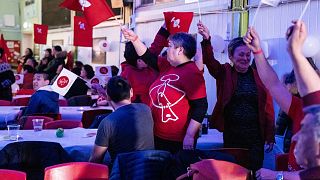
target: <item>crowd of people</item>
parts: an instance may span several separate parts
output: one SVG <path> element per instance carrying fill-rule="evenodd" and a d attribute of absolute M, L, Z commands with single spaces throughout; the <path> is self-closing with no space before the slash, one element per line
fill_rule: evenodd
<path fill-rule="evenodd" d="M 257 179 L 273 179 L 280 175 L 286 179 L 308 179 L 320 176 L 319 172 L 320 162 L 320 79 L 317 68 L 302 53 L 302 47 L 307 35 L 307 30 L 303 21 L 293 21 L 293 25 L 287 30 L 288 50 L 292 60 L 293 71 L 287 74 L 281 81 L 266 59 L 262 50 L 259 35 L 251 26 L 244 37 L 233 38 L 228 45 L 228 55 L 231 63 L 222 64 L 215 57 L 211 43 L 211 35 L 205 24 L 200 21 L 197 25 L 198 32 L 202 37 L 201 47 L 202 51 L 197 50 L 196 40 L 190 34 L 184 33 L 170 34 L 165 25 L 161 26 L 153 42 L 149 48 L 142 42 L 134 31 L 123 28 L 122 33 L 128 41 L 125 46 L 124 61 L 121 66 L 122 70 L 120 76 L 115 76 L 119 73 L 114 70 L 114 77 L 109 80 L 104 90 L 101 86 L 93 86 L 105 99 L 100 105 L 107 104 L 114 108 L 114 112 L 104 118 L 99 126 L 94 148 L 90 158 L 91 162 L 101 163 L 107 151 L 110 152 L 112 162 L 119 153 L 151 149 L 164 150 L 174 154 L 184 150 L 195 150 L 199 131 L 208 107 L 207 93 L 203 72 L 203 64 L 207 67 L 210 74 L 216 79 L 217 95 L 217 101 L 210 120 L 211 127 L 223 132 L 224 148 L 244 148 L 249 150 L 249 169 L 253 171 Z M 34 113 L 35 109 L 57 113 L 59 95 L 51 90 L 49 85 L 51 80 L 57 76 L 65 65 L 66 52 L 62 50 L 60 46 L 56 46 L 52 49 L 45 49 L 46 54 L 39 64 L 34 60 L 32 50 L 27 48 L 25 54 L 19 61 L 18 70 L 26 75 L 22 88 L 33 88 L 36 92 L 31 98 L 29 105 L 25 111 L 26 115 Z M 284 132 L 281 128 L 284 120 L 288 127 L 285 143 L 285 152 L 289 152 L 288 172 L 278 172 L 263 168 L 264 152 L 272 151 L 275 141 L 275 130 L 279 133 Z M 86 85 L 95 74 L 92 66 L 76 61 L 74 68 L 70 70 L 79 76 L 78 81 L 65 97 L 70 98 L 76 95 L 85 95 L 91 87 Z M 0 63 L 0 84 L 1 88 L 0 99 L 12 100 L 12 96 L 6 94 L 11 92 L 10 86 L 14 81 L 14 77 L 9 65 L 5 63 Z M 276 128 L 274 118 L 274 112 L 272 98 L 281 108 Z M 50 107 L 42 104 L 43 99 L 50 99 Z M 254 56 L 255 66 L 250 65 L 251 59 L 251 52 Z M 161 53 L 167 45 L 166 54 Z M 0 49 L 0 56 L 4 51 Z"/>

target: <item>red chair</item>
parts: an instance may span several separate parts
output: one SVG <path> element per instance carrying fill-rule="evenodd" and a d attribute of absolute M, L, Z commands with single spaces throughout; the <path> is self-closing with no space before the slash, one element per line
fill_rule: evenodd
<path fill-rule="evenodd" d="M 84 111 L 82 117 L 82 121 L 81 119 L 84 128 L 89 128 L 92 123 L 97 115 L 106 114 L 108 114 L 112 112 L 112 110 L 102 109 L 95 109 L 97 110 L 92 110 Z"/>
<path fill-rule="evenodd" d="M 58 129 L 56 128 L 70 129 L 80 127 L 82 127 L 82 122 L 78 121 L 66 120 L 56 120 L 58 121 L 53 121 L 46 123 L 45 124 L 45 129 Z"/>
<path fill-rule="evenodd" d="M 17 91 L 16 95 L 32 95 L 35 91 L 36 90 L 30 89 L 21 89 Z"/>
<path fill-rule="evenodd" d="M 49 122 L 53 121 L 53 118 L 48 117 L 44 116 L 26 116 L 22 118 L 26 118 L 23 126 L 23 130 L 28 130 L 33 129 L 33 121 L 31 120 L 36 119 L 44 119 L 43 123 L 44 125 Z"/>
<path fill-rule="evenodd" d="M 287 171 L 288 169 L 288 164 L 289 154 L 287 153 L 283 153 L 285 154 L 277 154 L 275 158 L 275 170 L 278 171 Z"/>
<path fill-rule="evenodd" d="M 44 116 L 52 118 L 55 120 L 61 120 L 62 118 L 61 114 L 59 113 L 35 113 L 31 115 L 34 116 Z"/>
<path fill-rule="evenodd" d="M 59 106 L 68 106 L 68 101 L 64 99 L 59 99 L 59 103 L 58 101 Z"/>
<path fill-rule="evenodd" d="M 28 106 L 28 105 L 30 98 L 31 97 L 25 97 L 23 98 L 18 98 L 13 100 L 12 103 L 13 106 Z"/>
<path fill-rule="evenodd" d="M 220 148 L 218 149 L 213 149 L 213 151 L 221 152 L 224 153 L 232 155 L 235 159 L 237 163 L 238 164 L 244 167 L 249 169 L 249 150 L 244 148 Z"/>
<path fill-rule="evenodd" d="M 100 164 L 85 162 L 70 162 L 72 163 L 68 163 L 60 164 L 56 165 L 45 168 L 45 173 L 44 180 L 68 179 L 73 180 L 71 179 L 94 180 L 108 180 L 109 176 L 109 171 L 108 166 Z"/>
<path fill-rule="evenodd" d="M 12 170 L 4 169 L 0 169 L 0 179 L 3 180 L 26 180 L 26 173 L 21 171 Z"/>
<path fill-rule="evenodd" d="M 0 106 L 11 106 L 11 101 L 1 100 L 0 101 Z"/>

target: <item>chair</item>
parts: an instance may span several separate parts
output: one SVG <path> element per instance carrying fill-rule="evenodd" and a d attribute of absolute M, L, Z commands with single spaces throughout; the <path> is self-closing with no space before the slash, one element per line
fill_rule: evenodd
<path fill-rule="evenodd" d="M 35 113 L 31 115 L 34 116 L 44 116 L 52 118 L 55 120 L 61 120 L 62 118 L 61 114 L 59 113 Z"/>
<path fill-rule="evenodd" d="M 0 169 L 0 179 L 3 180 L 26 180 L 26 173 L 24 172 L 12 170 L 4 169 Z"/>
<path fill-rule="evenodd" d="M 28 105 L 30 98 L 31 97 L 23 97 L 25 98 L 21 98 L 13 99 L 12 104 L 14 106 L 28 106 Z"/>
<path fill-rule="evenodd" d="M 59 143 L 52 142 L 32 141 L 25 141 L 21 142 L 17 142 L 11 143 L 5 146 L 0 152 L 0 169 L 8 169 L 22 171 L 26 172 L 27 176 L 27 179 L 38 180 L 43 179 L 44 175 L 44 171 L 46 167 L 52 166 L 58 164 L 65 163 L 73 161 L 72 160 L 66 151 L 62 147 Z"/>
<path fill-rule="evenodd" d="M 68 101 L 68 106 L 90 106 L 94 103 L 92 103 L 92 99 L 91 96 L 87 95 L 80 95 L 78 96 L 74 96 L 70 98 L 66 101 Z"/>
<path fill-rule="evenodd" d="M 112 112 L 112 110 L 102 109 L 95 109 L 97 110 L 92 110 L 84 111 L 82 117 L 82 121 L 81 119 L 84 128 L 89 128 L 91 124 L 92 124 L 94 120 L 97 115 L 106 114 L 108 114 Z"/>
<path fill-rule="evenodd" d="M 19 89 L 16 94 L 17 95 L 32 95 L 35 91 L 36 90 L 30 89 Z"/>
<path fill-rule="evenodd" d="M 58 101 L 59 106 L 68 106 L 68 101 L 64 99 L 59 99 L 59 103 Z"/>
<path fill-rule="evenodd" d="M 0 106 L 11 106 L 11 101 L 1 100 L 0 101 Z"/>
<path fill-rule="evenodd" d="M 44 124 L 45 129 L 55 129 L 59 128 L 70 129 L 80 127 L 82 127 L 82 122 L 69 120 L 59 120 L 55 121 L 52 121 Z"/>
<path fill-rule="evenodd" d="M 211 179 L 220 180 L 230 179 L 235 180 L 245 180 L 250 179 L 250 171 L 247 169 L 237 164 L 225 161 L 221 161 L 212 159 L 207 159 L 190 165 L 191 171 L 192 169 L 191 174 L 193 174 L 193 180 L 207 180 Z M 182 177 L 177 178 L 178 179 Z"/>
<path fill-rule="evenodd" d="M 249 169 L 249 150 L 244 148 L 221 148 L 217 149 L 213 149 L 213 151 L 215 151 L 229 154 L 233 156 L 234 156 L 235 159 L 237 163 L 238 164 L 244 167 Z"/>
<path fill-rule="evenodd" d="M 32 120 L 35 119 L 44 119 L 43 124 L 53 121 L 53 118 L 48 117 L 44 116 L 26 116 L 23 125 L 22 123 L 23 128 L 21 129 L 25 130 L 28 130 L 33 129 L 33 124 Z"/>
<path fill-rule="evenodd" d="M 87 162 L 72 162 L 70 163 L 59 164 L 45 168 L 45 173 L 44 180 L 68 179 L 71 180 L 79 179 L 86 180 L 108 180 L 109 176 L 109 171 L 108 166 L 100 164 L 93 163 Z"/>
<path fill-rule="evenodd" d="M 283 153 L 285 154 L 277 154 L 275 158 L 275 170 L 278 171 L 287 171 L 288 169 L 288 164 L 289 154 L 287 153 Z"/>

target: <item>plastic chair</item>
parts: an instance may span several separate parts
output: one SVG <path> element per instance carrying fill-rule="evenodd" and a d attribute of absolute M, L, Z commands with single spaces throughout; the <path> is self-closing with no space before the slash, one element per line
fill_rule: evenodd
<path fill-rule="evenodd" d="M 18 90 L 16 94 L 19 95 L 31 95 L 36 91 L 32 89 L 21 89 L 19 90 Z"/>
<path fill-rule="evenodd" d="M 59 164 L 45 168 L 45 173 L 44 180 L 68 179 L 72 180 L 73 179 L 100 180 L 98 179 L 103 180 L 101 179 L 107 180 L 109 177 L 109 171 L 108 166 L 100 164 L 85 162 L 72 162 L 70 163 Z"/>
<path fill-rule="evenodd" d="M 23 98 L 18 98 L 13 100 L 12 103 L 13 106 L 28 106 L 28 105 L 30 98 L 31 97 L 25 97 Z"/>
<path fill-rule="evenodd" d="M 68 101 L 64 99 L 59 99 L 59 103 L 58 101 L 59 106 L 68 106 Z"/>
<path fill-rule="evenodd" d="M 275 170 L 278 171 L 287 171 L 288 169 L 288 164 L 289 154 L 287 153 L 283 153 L 285 154 L 277 154 L 275 158 Z"/>
<path fill-rule="evenodd" d="M 3 180 L 26 180 L 26 173 L 21 171 L 10 170 L 6 169 L 0 169 L 0 179 Z"/>
<path fill-rule="evenodd" d="M 44 125 L 49 122 L 53 121 L 53 118 L 48 117 L 44 116 L 28 116 L 24 117 L 26 118 L 24 123 L 23 126 L 23 130 L 28 130 L 33 129 L 33 121 L 31 120 L 36 119 L 44 119 L 43 123 Z"/>
<path fill-rule="evenodd" d="M 31 115 L 34 116 L 44 116 L 52 118 L 55 120 L 61 120 L 62 118 L 61 114 L 59 113 L 35 113 Z"/>
<path fill-rule="evenodd" d="M 244 148 L 222 148 L 218 149 L 213 149 L 213 151 L 215 151 L 229 154 L 233 156 L 234 156 L 235 159 L 237 163 L 238 164 L 244 167 L 249 169 L 249 150 Z"/>
<path fill-rule="evenodd" d="M 11 106 L 11 101 L 1 100 L 0 101 L 0 106 Z"/>
<path fill-rule="evenodd" d="M 80 127 L 82 127 L 82 122 L 78 121 L 66 120 L 59 120 L 55 121 L 52 121 L 44 124 L 45 129 L 55 129 L 59 128 L 70 129 Z"/>
<path fill-rule="evenodd" d="M 92 123 L 97 115 L 106 114 L 108 114 L 112 112 L 112 110 L 102 109 L 95 109 L 97 110 L 92 110 L 84 111 L 82 117 L 82 121 L 81 119 L 84 128 L 89 128 Z"/>

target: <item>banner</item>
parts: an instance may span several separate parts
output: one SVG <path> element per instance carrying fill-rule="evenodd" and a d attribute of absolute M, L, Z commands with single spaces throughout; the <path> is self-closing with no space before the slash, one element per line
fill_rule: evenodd
<path fill-rule="evenodd" d="M 56 79 L 52 86 L 53 91 L 56 92 L 62 96 L 63 96 L 67 93 L 74 82 L 77 78 L 78 76 L 70 71 L 64 68 L 63 69 L 59 75 Z"/>

